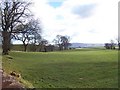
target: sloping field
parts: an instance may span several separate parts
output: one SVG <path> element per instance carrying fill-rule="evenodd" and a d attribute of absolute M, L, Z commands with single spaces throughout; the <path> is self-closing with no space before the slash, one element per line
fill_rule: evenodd
<path fill-rule="evenodd" d="M 65 51 L 57 52 L 10 52 L 10 56 L 3 56 L 3 67 L 7 73 L 11 73 L 9 72 L 14 71 L 21 74 L 22 78 L 32 84 L 34 87 L 39 88 L 113 88 L 118 87 L 118 51 L 116 50 L 111 50 L 93 49 L 82 49 L 78 50 Z"/>

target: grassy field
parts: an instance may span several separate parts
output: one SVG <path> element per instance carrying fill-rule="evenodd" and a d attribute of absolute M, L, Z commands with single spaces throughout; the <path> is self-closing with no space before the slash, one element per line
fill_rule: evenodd
<path fill-rule="evenodd" d="M 92 49 L 80 49 L 78 50 L 65 51 L 57 52 L 14 52 L 10 52 L 10 56 L 3 56 L 3 67 L 7 73 L 10 73 L 12 71 L 16 71 L 16 72 L 21 74 L 23 79 L 27 81 L 37 88 L 111 88 L 118 87 L 118 51 L 116 50 L 112 50 Z M 11 57 L 14 59 L 9 59 L 7 58 Z"/>

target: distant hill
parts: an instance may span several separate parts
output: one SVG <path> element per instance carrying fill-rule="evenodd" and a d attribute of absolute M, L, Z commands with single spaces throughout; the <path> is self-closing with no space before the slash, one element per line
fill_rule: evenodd
<path fill-rule="evenodd" d="M 104 44 L 100 44 L 92 43 L 93 44 L 89 43 L 71 43 L 71 46 L 70 47 L 74 48 L 78 48 L 82 47 L 80 48 L 87 47 L 99 47 L 104 46 Z"/>

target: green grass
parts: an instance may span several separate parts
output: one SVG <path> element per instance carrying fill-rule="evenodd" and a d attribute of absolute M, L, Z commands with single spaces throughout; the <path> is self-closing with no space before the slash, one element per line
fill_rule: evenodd
<path fill-rule="evenodd" d="M 11 60 L 7 58 L 9 56 L 4 56 L 3 59 L 3 67 L 8 73 L 11 71 L 15 71 L 19 73 L 21 73 L 23 79 L 25 80 L 37 88 L 83 88 L 117 88 L 118 86 L 118 51 L 116 50 L 112 50 L 94 49 L 82 49 L 78 50 L 65 51 L 57 52 L 14 52 L 10 52 L 10 56 L 14 59 Z"/>

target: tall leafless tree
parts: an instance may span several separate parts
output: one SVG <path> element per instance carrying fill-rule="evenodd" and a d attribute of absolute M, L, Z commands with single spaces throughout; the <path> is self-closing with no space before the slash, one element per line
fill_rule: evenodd
<path fill-rule="evenodd" d="M 68 36 L 57 35 L 55 39 L 52 41 L 56 43 L 55 44 L 59 46 L 59 50 L 61 50 L 65 49 L 65 50 L 69 48 L 67 47 L 71 44 L 69 43 L 70 41 L 70 37 Z"/>
<path fill-rule="evenodd" d="M 44 39 L 42 39 L 38 41 L 39 45 L 38 43 L 38 48 L 39 50 L 37 51 L 46 51 L 44 52 L 48 51 L 46 49 L 46 45 L 48 44 L 48 40 Z"/>
<path fill-rule="evenodd" d="M 24 47 L 24 51 L 28 50 L 27 49 L 28 44 L 30 44 L 30 43 L 35 45 L 36 46 L 35 44 L 37 44 L 39 39 L 41 39 L 41 28 L 39 23 L 38 20 L 32 20 L 34 19 L 31 20 L 27 23 L 25 25 L 21 25 L 17 27 L 17 31 L 18 30 L 22 31 L 18 33 L 14 33 L 13 38 L 14 36 L 14 39 L 22 41 Z"/>
<path fill-rule="evenodd" d="M 67 50 L 68 48 L 69 45 L 70 47 L 70 42 L 69 44 L 70 40 L 70 37 L 68 36 L 61 36 L 61 41 L 62 45 L 64 48 L 64 50 Z"/>
<path fill-rule="evenodd" d="M 0 26 L 1 24 L 0 28 L 1 26 L 1 31 L 3 39 L 2 43 L 3 53 L 4 55 L 8 54 L 9 48 L 10 50 L 10 45 L 11 37 L 12 33 L 20 32 L 19 30 L 15 29 L 17 26 L 24 23 L 29 15 L 30 15 L 28 7 L 29 7 L 31 3 L 18 0 L 2 0 L 1 4 L 0 5 L 0 15 L 1 15 L 0 19 L 1 23 Z"/>
<path fill-rule="evenodd" d="M 61 42 L 61 36 L 63 35 L 57 35 L 55 39 L 53 41 L 57 46 L 58 44 L 59 50 L 63 50 L 63 48 Z"/>

